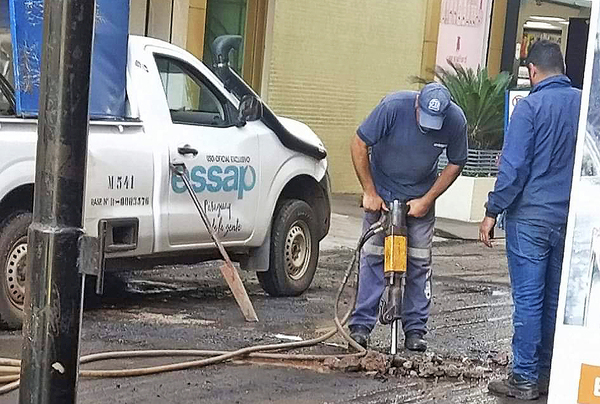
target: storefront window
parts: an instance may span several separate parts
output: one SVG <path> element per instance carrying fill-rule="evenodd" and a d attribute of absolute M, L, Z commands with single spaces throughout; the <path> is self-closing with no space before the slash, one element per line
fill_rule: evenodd
<path fill-rule="evenodd" d="M 517 34 L 517 40 L 518 84 L 522 86 L 529 86 L 526 58 L 534 43 L 540 40 L 550 40 L 559 44 L 566 58 L 567 74 L 572 80 L 575 86 L 581 87 L 583 83 L 583 72 L 585 61 L 585 47 L 587 40 L 591 2 L 563 0 L 550 2 L 546 1 L 521 0 L 521 6 L 519 16 L 520 25 Z"/>

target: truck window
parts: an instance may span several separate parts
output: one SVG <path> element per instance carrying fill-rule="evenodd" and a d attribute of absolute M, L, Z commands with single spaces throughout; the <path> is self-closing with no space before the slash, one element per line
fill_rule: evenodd
<path fill-rule="evenodd" d="M 229 125 L 225 105 L 211 89 L 192 73 L 192 69 L 183 62 L 163 56 L 156 56 L 155 58 L 168 104 L 173 123 L 221 127 Z"/>
<path fill-rule="evenodd" d="M 12 62 L 11 58 L 12 54 L 10 38 L 10 34 L 0 32 L 0 75 L 3 75 L 0 78 L 0 101 L 0 115 L 12 114 L 13 110 L 11 102 L 7 98 L 7 93 L 12 93 L 11 95 L 14 99 L 14 94 L 12 90 L 12 81 L 13 77 L 12 70 Z"/>
<path fill-rule="evenodd" d="M 0 115 L 6 115 L 9 113 L 10 107 L 9 101 L 6 98 L 3 94 L 4 93 L 0 92 Z"/>
<path fill-rule="evenodd" d="M 14 115 L 15 102 L 14 93 L 13 87 L 9 80 L 0 72 L 0 116 L 9 115 Z"/>

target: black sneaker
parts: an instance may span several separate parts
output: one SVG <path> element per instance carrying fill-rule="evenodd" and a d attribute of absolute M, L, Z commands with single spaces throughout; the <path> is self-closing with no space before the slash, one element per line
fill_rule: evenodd
<path fill-rule="evenodd" d="M 415 331 L 405 333 L 405 348 L 411 351 L 423 352 L 427 350 L 427 342 L 423 338 L 423 333 Z"/>
<path fill-rule="evenodd" d="M 525 379 L 519 375 L 511 373 L 507 379 L 491 381 L 488 385 L 489 392 L 495 394 L 495 395 L 511 397 L 521 400 L 537 400 L 540 396 L 537 382 Z"/>
<path fill-rule="evenodd" d="M 369 328 L 365 326 L 361 325 L 351 325 L 349 327 L 350 333 L 350 337 L 354 340 L 360 345 L 367 350 L 370 332 Z"/>

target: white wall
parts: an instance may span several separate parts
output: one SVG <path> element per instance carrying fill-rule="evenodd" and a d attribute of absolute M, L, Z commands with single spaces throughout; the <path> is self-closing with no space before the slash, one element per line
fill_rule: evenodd
<path fill-rule="evenodd" d="M 487 200 L 488 193 L 494 188 L 495 178 L 480 178 L 460 176 L 450 188 L 436 201 L 436 217 L 450 219 L 465 222 L 478 222 L 482 220 L 485 214 L 484 204 Z"/>

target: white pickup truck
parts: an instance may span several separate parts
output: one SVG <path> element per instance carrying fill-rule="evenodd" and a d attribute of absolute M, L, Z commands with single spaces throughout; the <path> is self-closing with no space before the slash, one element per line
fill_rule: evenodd
<path fill-rule="evenodd" d="M 127 120 L 92 120 L 89 129 L 88 168 L 85 195 L 84 227 L 87 235 L 102 239 L 105 270 L 112 271 L 146 268 L 161 264 L 186 264 L 218 258 L 218 252 L 200 218 L 181 178 L 171 172 L 170 165 L 185 163 L 194 190 L 228 252 L 244 269 L 255 271 L 264 290 L 274 296 L 299 295 L 309 287 L 316 269 L 320 240 L 329 232 L 330 208 L 326 153 L 322 143 L 309 127 L 297 121 L 276 117 L 228 66 L 226 48 L 213 71 L 189 53 L 170 44 L 149 38 L 130 36 L 129 43 L 127 77 Z M 13 328 L 21 326 L 26 278 L 27 230 L 32 218 L 37 130 L 37 120 L 15 117 L 10 84 L 2 75 L 0 101 L 0 167 L 0 325 Z M 264 111 L 256 112 L 256 103 L 264 107 Z"/>

